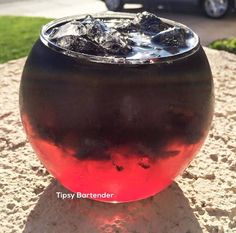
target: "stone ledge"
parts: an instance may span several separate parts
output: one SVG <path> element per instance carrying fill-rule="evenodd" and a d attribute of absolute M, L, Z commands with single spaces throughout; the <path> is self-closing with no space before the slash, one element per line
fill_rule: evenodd
<path fill-rule="evenodd" d="M 18 106 L 18 97 L 19 83 L 25 58 L 8 62 L 0 65 L 1 80 L 0 87 L 0 152 L 1 162 L 0 171 L 1 177 L 0 186 L 1 207 L 0 232 L 9 233 L 18 232 L 31 233 L 73 232 L 88 233 L 108 232 L 121 233 L 191 233 L 212 232 L 210 233 L 236 232 L 236 163 L 235 159 L 236 145 L 236 56 L 228 53 L 205 49 L 211 65 L 215 83 L 215 91 L 216 99 L 214 120 L 207 140 L 200 152 L 183 175 L 176 180 L 170 187 L 154 197 L 142 201 L 126 204 L 108 204 L 85 200 L 62 201 L 56 197 L 56 192 L 68 192 L 57 183 L 46 171 L 37 159 L 31 147 L 27 141 L 20 122 Z"/>

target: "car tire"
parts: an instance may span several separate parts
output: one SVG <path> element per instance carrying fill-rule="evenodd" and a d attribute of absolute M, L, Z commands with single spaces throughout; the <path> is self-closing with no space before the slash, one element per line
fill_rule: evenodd
<path fill-rule="evenodd" d="M 217 19 L 224 17 L 228 12 L 230 7 L 230 1 L 228 0 L 203 0 L 202 3 L 202 7 L 204 12 L 207 17 Z"/>
<path fill-rule="evenodd" d="M 113 11 L 119 11 L 123 9 L 123 4 L 124 6 L 123 0 L 105 0 L 105 3 L 108 10 Z"/>

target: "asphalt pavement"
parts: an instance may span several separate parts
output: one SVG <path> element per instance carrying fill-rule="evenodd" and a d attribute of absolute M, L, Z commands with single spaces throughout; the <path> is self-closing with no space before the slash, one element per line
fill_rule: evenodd
<path fill-rule="evenodd" d="M 11 15 L 34 16 L 42 16 L 46 17 L 57 18 L 71 15 L 84 14 L 90 14 L 98 12 L 106 12 L 107 10 L 104 3 L 99 0 L 30 0 L 0 0 L 0 15 Z M 178 21 L 185 24 L 191 28 L 200 36 L 202 44 L 205 45 L 209 44 L 211 41 L 222 38 L 236 37 L 236 13 L 232 13 L 223 19 L 217 20 L 207 18 L 199 12 L 177 12 L 173 9 L 170 11 L 158 11 L 157 15 L 161 17 L 167 18 Z M 132 8 L 137 6 L 129 5 L 124 11 L 138 12 L 144 10 L 144 9 L 138 7 Z"/>

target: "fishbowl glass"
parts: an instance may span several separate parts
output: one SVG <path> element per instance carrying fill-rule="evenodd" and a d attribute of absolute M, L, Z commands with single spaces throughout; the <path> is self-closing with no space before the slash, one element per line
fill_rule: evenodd
<path fill-rule="evenodd" d="M 125 202 L 143 199 L 156 194 L 168 186 L 187 167 L 202 145 L 207 135 L 212 120 L 214 98 L 212 73 L 206 55 L 200 44 L 198 36 L 192 30 L 181 24 L 165 19 L 160 19 L 163 23 L 171 28 L 175 27 L 186 30 L 190 33 L 188 46 L 171 46 L 165 50 L 157 47 L 153 48 L 131 44 L 127 49 L 132 47 L 136 49 L 131 55 L 123 54 L 116 54 L 116 47 L 105 44 L 108 55 L 103 51 L 93 47 L 90 52 L 63 47 L 60 43 L 67 45 L 65 41 L 55 42 L 52 38 L 59 33 L 58 28 L 70 22 L 79 23 L 87 17 L 83 15 L 58 19 L 44 26 L 40 36 L 31 51 L 26 62 L 20 85 L 20 110 L 22 122 L 28 138 L 38 157 L 49 172 L 64 186 L 71 191 L 89 194 L 112 194 L 105 197 L 90 195 L 91 199 L 108 202 Z M 129 22 L 135 18 L 135 14 L 122 13 L 108 14 L 93 15 L 94 19 L 101 20 L 107 25 L 119 22 Z M 151 35 L 152 40 L 158 44 L 162 42 L 160 33 L 155 36 Z M 150 29 L 149 24 L 143 26 L 142 30 Z M 133 38 L 138 36 L 129 31 Z M 174 42 L 178 41 L 182 38 L 178 38 Z M 113 53 L 109 54 L 109 48 Z"/>

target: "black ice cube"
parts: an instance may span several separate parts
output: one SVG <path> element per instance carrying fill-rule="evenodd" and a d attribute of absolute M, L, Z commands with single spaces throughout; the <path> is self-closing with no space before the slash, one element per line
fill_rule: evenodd
<path fill-rule="evenodd" d="M 166 47 L 177 47 L 179 48 L 186 47 L 186 42 L 188 35 L 184 29 L 177 27 L 173 27 L 166 30 L 162 31 L 156 35 L 152 37 L 151 42 L 152 40 L 152 43 L 160 45 Z"/>

